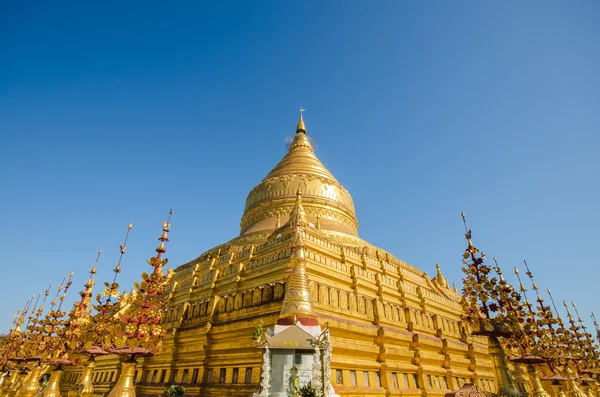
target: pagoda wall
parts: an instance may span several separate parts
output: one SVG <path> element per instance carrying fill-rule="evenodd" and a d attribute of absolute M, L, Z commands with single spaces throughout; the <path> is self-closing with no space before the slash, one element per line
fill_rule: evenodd
<path fill-rule="evenodd" d="M 459 295 L 417 269 L 372 246 L 358 248 L 333 243 L 318 231 L 312 229 L 304 233 L 310 292 L 320 325 L 329 325 L 333 347 L 331 369 L 332 383 L 338 394 L 345 396 L 441 396 L 471 380 L 490 392 L 496 390 L 497 382 L 485 337 L 467 337 L 468 331 L 460 321 Z M 180 384 L 185 387 L 187 395 L 214 396 L 248 396 L 258 389 L 262 356 L 251 337 L 257 323 L 273 328 L 278 318 L 285 292 L 285 278 L 291 266 L 291 242 L 289 234 L 283 233 L 271 240 L 219 247 L 176 270 L 175 280 L 169 290 L 169 304 L 164 323 L 169 330 L 161 354 L 141 360 L 136 373 L 136 390 L 140 396 L 161 395 L 168 384 Z M 94 377 L 97 394 L 105 394 L 116 381 L 119 369 L 117 357 L 110 356 L 98 359 Z M 520 387 L 530 387 L 526 372 L 517 365 L 512 370 Z M 81 368 L 66 370 L 64 390 L 79 379 Z"/>

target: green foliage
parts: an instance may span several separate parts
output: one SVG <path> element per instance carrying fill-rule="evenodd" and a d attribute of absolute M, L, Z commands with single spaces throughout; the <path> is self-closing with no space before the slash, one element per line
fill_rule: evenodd
<path fill-rule="evenodd" d="M 303 397 L 317 397 L 317 392 L 312 386 L 310 382 L 307 385 L 303 386 L 299 389 L 300 396 Z"/>
<path fill-rule="evenodd" d="M 263 336 L 265 332 L 265 329 L 263 325 L 261 324 L 255 326 L 255 329 L 252 335 L 252 339 L 256 341 L 260 340 Z"/>
<path fill-rule="evenodd" d="M 264 347 L 268 342 L 268 333 L 266 328 L 261 323 L 257 325 L 256 326 L 251 338 L 255 341 L 256 341 L 256 345 L 259 347 Z"/>
<path fill-rule="evenodd" d="M 171 385 L 165 389 L 165 396 L 168 397 L 183 397 L 185 393 L 185 389 L 182 387 L 178 385 Z"/>

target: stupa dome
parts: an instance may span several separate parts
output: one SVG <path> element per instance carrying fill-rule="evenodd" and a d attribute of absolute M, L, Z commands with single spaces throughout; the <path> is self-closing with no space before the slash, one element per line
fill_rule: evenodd
<path fill-rule="evenodd" d="M 296 200 L 296 192 L 301 192 L 303 205 L 309 222 L 320 227 L 324 231 L 330 231 L 348 234 L 354 236 L 358 236 L 358 223 L 352 198 L 349 192 L 340 184 L 315 155 L 313 145 L 307 136 L 304 122 L 301 115 L 297 128 L 296 134 L 291 143 L 288 152 L 271 171 L 247 196 L 244 213 L 241 220 L 241 236 L 258 232 L 272 231 L 289 221 L 289 215 Z"/>

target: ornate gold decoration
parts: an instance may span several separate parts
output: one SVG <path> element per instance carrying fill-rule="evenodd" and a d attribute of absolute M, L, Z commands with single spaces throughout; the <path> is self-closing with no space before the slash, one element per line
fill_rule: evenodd
<path fill-rule="evenodd" d="M 128 296 L 119 292 L 119 285 L 116 280 L 118 275 L 121 271 L 121 266 L 124 254 L 126 253 L 126 246 L 129 234 L 132 228 L 132 223 L 129 223 L 123 245 L 119 246 L 120 255 L 117 265 L 113 270 L 114 274 L 112 283 L 104 282 L 104 290 L 96 296 L 97 305 L 93 305 L 96 312 L 92 319 L 93 326 L 88 334 L 89 339 L 85 341 L 84 347 L 87 351 L 94 346 L 98 348 L 98 354 L 106 353 L 116 345 L 117 338 L 123 339 L 122 322 L 120 318 L 122 315 L 121 311 L 127 303 Z"/>
<path fill-rule="evenodd" d="M 97 271 L 97 266 L 102 251 L 98 251 L 96 260 L 93 266 L 89 272 L 90 277 L 84 286 L 84 290 L 80 292 L 81 300 L 74 303 L 72 309 L 69 314 L 69 319 L 64 333 L 65 337 L 65 348 L 68 353 L 78 353 L 84 350 L 91 349 L 94 339 L 92 336 L 96 333 L 94 332 L 95 325 L 92 321 L 92 308 L 91 304 L 92 290 L 95 283 L 94 277 Z"/>
<path fill-rule="evenodd" d="M 9 378 L 3 381 L 1 388 L 1 396 L 5 397 L 6 396 L 14 395 L 14 393 L 11 393 L 11 390 L 15 389 L 15 385 L 19 382 L 19 371 L 15 369 L 13 369 L 8 377 Z M 16 394 L 16 389 L 15 392 Z"/>
<path fill-rule="evenodd" d="M 153 267 L 153 271 L 150 275 L 142 273 L 142 281 L 134 284 L 134 292 L 128 302 L 121 320 L 124 327 L 121 332 L 115 335 L 114 341 L 116 349 L 111 349 L 111 353 L 127 356 L 127 360 L 121 363 L 121 373 L 117 383 L 109 393 L 107 397 L 135 397 L 134 375 L 137 362 L 135 357 L 151 355 L 162 348 L 162 339 L 167 331 L 159 324 L 164 316 L 164 309 L 167 302 L 163 297 L 166 287 L 173 275 L 165 276 L 162 269 L 169 261 L 161 257 L 166 252 L 165 243 L 169 241 L 170 221 L 172 214 L 171 209 L 167 221 L 163 223 L 163 232 L 159 238 L 160 244 L 156 249 L 157 255 L 148 259 L 147 264 Z"/>
<path fill-rule="evenodd" d="M 520 397 L 521 393 L 516 389 L 514 381 L 509 370 L 506 354 L 497 337 L 503 337 L 507 341 L 514 336 L 514 331 L 519 329 L 519 321 L 522 321 L 519 302 L 521 296 L 504 279 L 495 257 L 494 259 L 495 265 L 494 269 L 499 278 L 489 276 L 493 269 L 484 263 L 485 255 L 476 248 L 472 242 L 472 233 L 467 227 L 465 213 L 461 213 L 466 233 L 467 247 L 463 255 L 463 271 L 465 275 L 463 279 L 463 310 L 462 319 L 474 329 L 473 335 L 489 336 L 489 348 L 498 380 L 498 396 Z"/>
<path fill-rule="evenodd" d="M 171 210 L 167 221 L 163 223 L 163 232 L 159 238 L 160 244 L 156 249 L 157 256 L 149 259 L 146 263 L 154 268 L 150 275 L 144 272 L 141 276 L 143 281 L 134 283 L 135 292 L 128 301 L 128 306 L 122 318 L 125 327 L 123 335 L 115 339 L 116 348 L 120 348 L 126 345 L 132 348 L 142 348 L 152 351 L 158 351 L 162 345 L 161 341 L 167 331 L 160 324 L 164 314 L 164 308 L 167 302 L 163 297 L 167 283 L 171 280 L 163 272 L 162 267 L 168 263 L 168 259 L 162 259 L 162 255 L 166 252 L 165 242 L 169 241 L 168 233 L 170 229 Z"/>
<path fill-rule="evenodd" d="M 579 324 L 578 328 L 583 331 L 578 334 L 578 339 L 582 355 L 582 365 L 585 367 L 579 371 L 583 373 L 583 369 L 595 369 L 599 366 L 600 356 L 598 348 L 592 335 L 588 331 L 580 316 L 575 304 L 572 300 L 571 304 L 575 312 Z"/>
<path fill-rule="evenodd" d="M 56 294 L 46 314 L 42 316 L 44 305 L 50 289 L 46 290 L 42 304 L 36 310 L 35 306 L 39 300 L 39 296 L 29 316 L 26 330 L 17 341 L 17 346 L 14 350 L 21 358 L 15 356 L 14 360 L 22 365 L 21 369 L 25 371 L 30 370 L 29 375 L 18 390 L 17 395 L 21 397 L 33 397 L 39 390 L 39 381 L 41 374 L 47 370 L 47 361 L 58 359 L 64 352 L 64 332 L 67 321 L 62 319 L 67 314 L 61 311 L 62 305 L 66 297 L 67 292 L 72 283 L 73 272 L 71 272 L 68 279 L 64 277 L 62 283 L 58 286 Z M 55 376 L 53 381 L 58 382 L 59 378 Z"/>
<path fill-rule="evenodd" d="M 27 380 L 23 383 L 16 394 L 17 397 L 34 397 L 39 391 L 39 380 L 44 372 L 48 368 L 37 365 L 32 368 L 32 369 Z"/>
<path fill-rule="evenodd" d="M 446 278 L 442 274 L 440 265 L 436 262 L 436 275 L 433 280 L 434 281 L 440 286 L 442 287 L 449 288 L 449 284 Z"/>

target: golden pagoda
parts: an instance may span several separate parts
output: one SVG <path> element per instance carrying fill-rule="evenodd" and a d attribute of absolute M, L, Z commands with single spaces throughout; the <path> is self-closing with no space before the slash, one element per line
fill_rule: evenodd
<path fill-rule="evenodd" d="M 135 375 L 136 392 L 139 396 L 163 394 L 166 385 L 181 384 L 188 395 L 211 396 L 250 396 L 260 390 L 263 353 L 251 338 L 258 325 L 270 330 L 287 323 L 304 329 L 314 326 L 327 327 L 331 342 L 330 380 L 336 394 L 343 396 L 442 396 L 471 382 L 487 392 L 495 392 L 500 384 L 487 337 L 473 336 L 461 320 L 461 296 L 450 286 L 438 264 L 431 264 L 433 277 L 360 238 L 357 218 L 352 197 L 317 157 L 301 114 L 294 137 L 285 156 L 248 195 L 240 224 L 240 235 L 230 241 L 208 250 L 193 260 L 176 268 L 167 292 L 168 306 L 162 325 L 167 331 L 161 352 L 139 360 Z M 97 357 L 92 381 L 97 394 L 105 394 L 115 385 L 119 370 L 118 359 L 112 355 Z M 517 388 L 524 393 L 529 387 L 528 373 L 517 364 L 507 363 Z M 62 389 L 67 390 L 81 377 L 81 367 L 66 368 Z"/>

